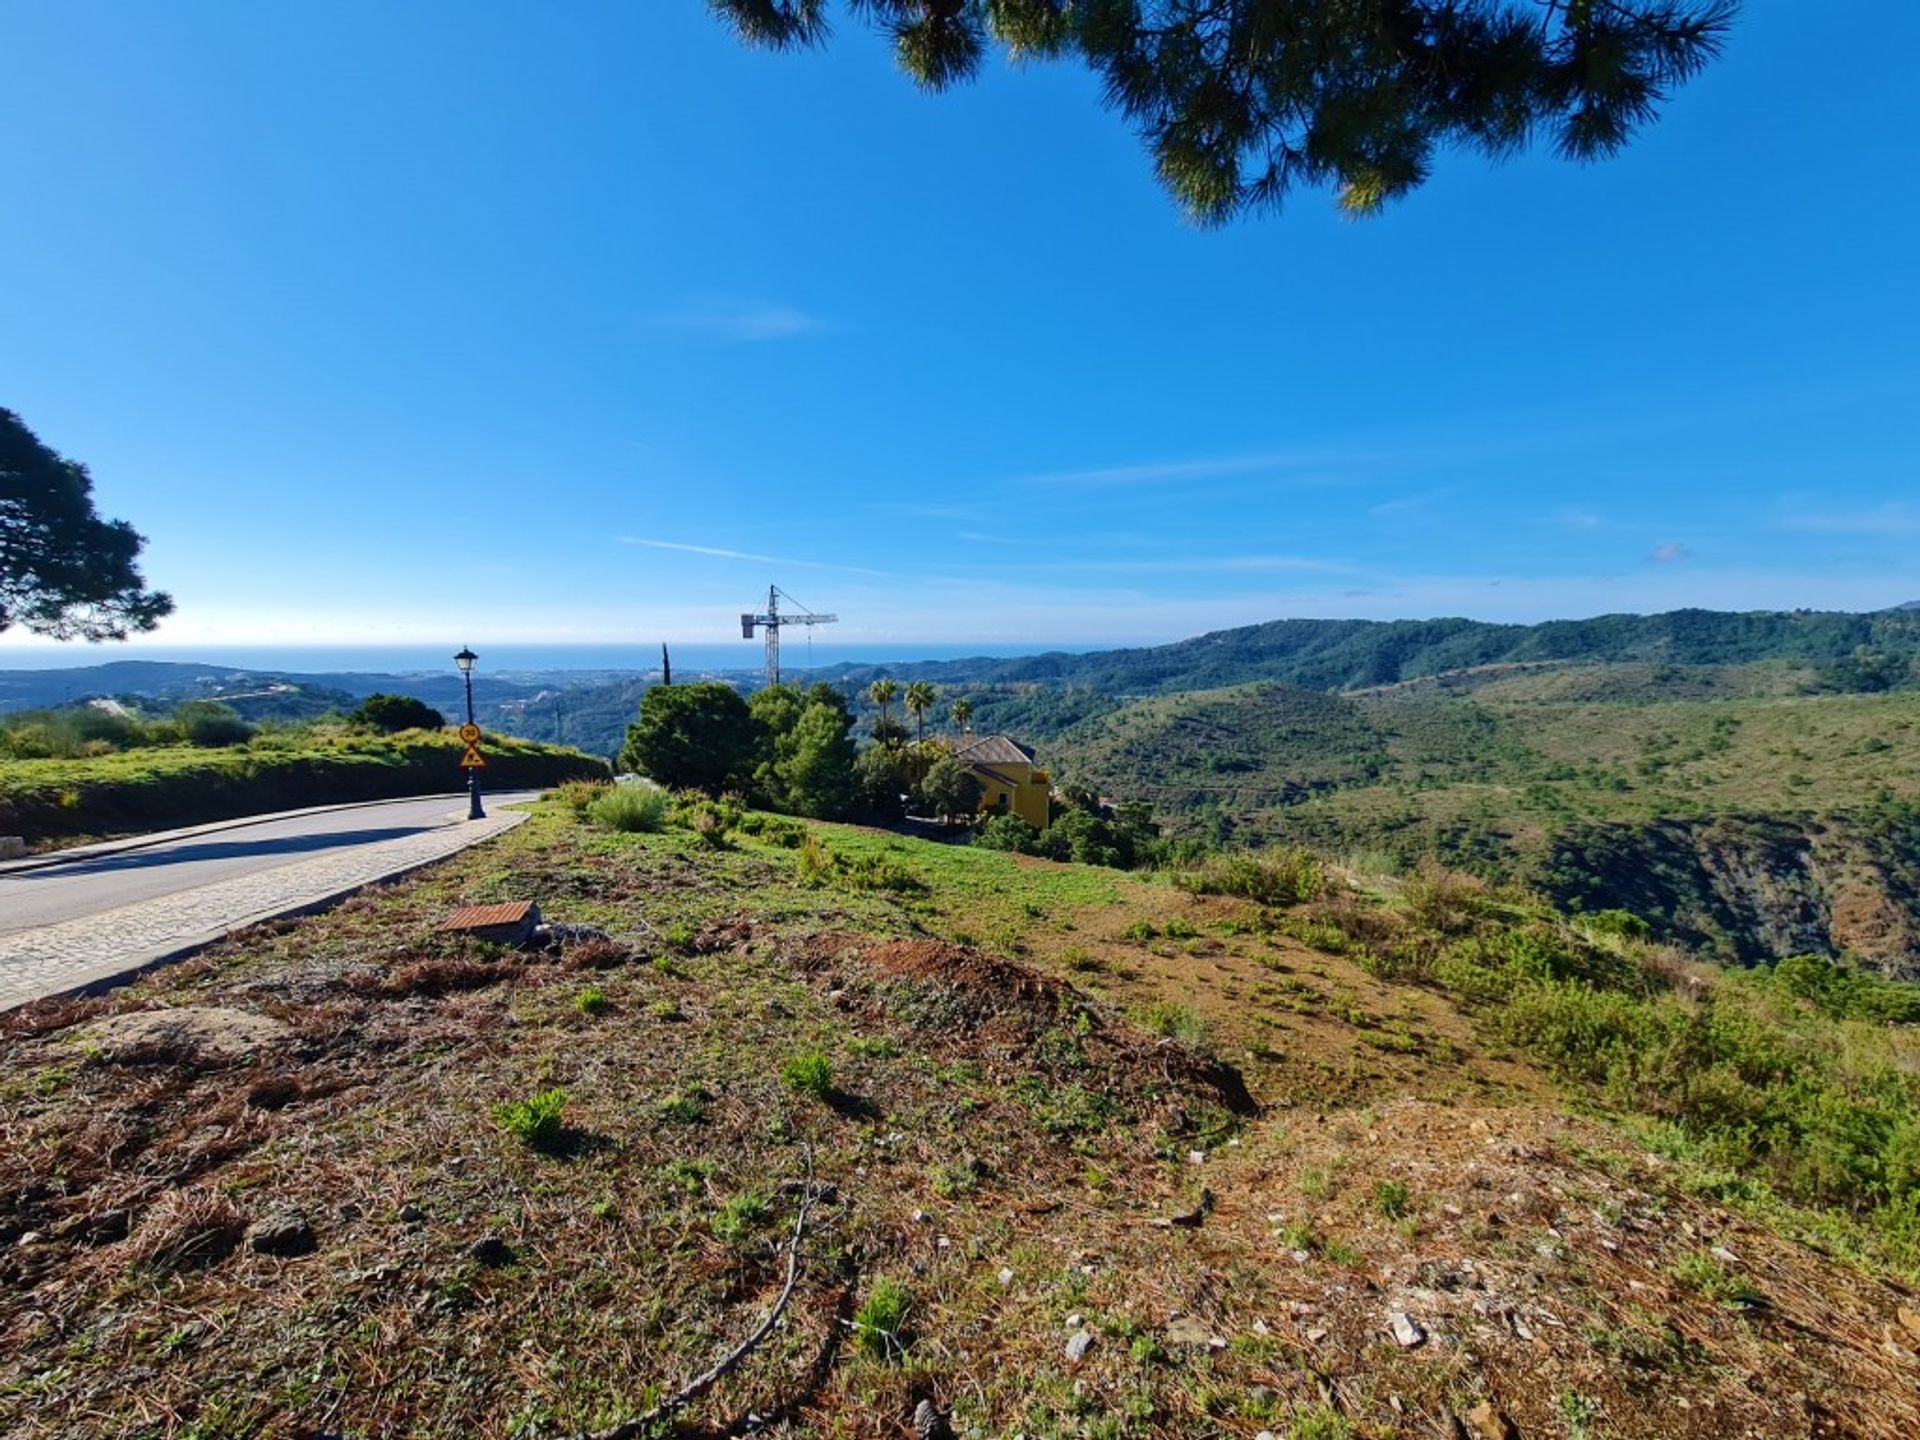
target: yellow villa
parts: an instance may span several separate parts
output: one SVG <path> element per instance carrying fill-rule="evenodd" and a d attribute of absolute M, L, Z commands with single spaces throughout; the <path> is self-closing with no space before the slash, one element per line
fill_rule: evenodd
<path fill-rule="evenodd" d="M 969 769 L 982 789 L 981 814 L 1004 809 L 1039 829 L 1047 828 L 1050 820 L 1051 774 L 1034 766 L 1034 751 L 1004 735 L 965 738 L 955 744 L 954 759 Z"/>

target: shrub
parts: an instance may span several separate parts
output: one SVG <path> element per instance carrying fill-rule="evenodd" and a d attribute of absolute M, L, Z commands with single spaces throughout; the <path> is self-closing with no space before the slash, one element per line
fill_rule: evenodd
<path fill-rule="evenodd" d="M 607 793 L 610 788 L 607 782 L 583 779 L 570 779 L 562 783 L 553 793 L 559 801 L 573 811 L 576 816 L 584 818 L 593 803 Z"/>
<path fill-rule="evenodd" d="M 1164 1002 L 1156 1002 L 1139 1013 L 1140 1023 L 1154 1034 L 1175 1039 L 1197 1050 L 1206 1051 L 1211 1045 L 1211 1035 L 1205 1021 L 1187 1006 Z"/>
<path fill-rule="evenodd" d="M 1239 852 L 1211 858 L 1177 875 L 1176 882 L 1195 893 L 1237 896 L 1267 906 L 1285 906 L 1304 902 L 1319 896 L 1327 886 L 1324 868 L 1319 856 L 1295 846 L 1280 846 L 1257 852 Z"/>
<path fill-rule="evenodd" d="M 904 1351 L 903 1330 L 910 1307 L 910 1295 L 904 1286 L 890 1279 L 882 1279 L 855 1313 L 853 1320 L 857 1349 L 872 1358 L 885 1360 Z"/>
<path fill-rule="evenodd" d="M 669 801 L 668 792 L 648 781 L 636 780 L 606 787 L 586 805 L 585 813 L 592 822 L 606 829 L 628 833 L 657 831 L 664 821 Z"/>
<path fill-rule="evenodd" d="M 409 729 L 439 730 L 446 726 L 445 717 L 437 710 L 414 697 L 376 692 L 366 697 L 349 718 L 354 722 L 384 733 L 393 733 Z"/>
<path fill-rule="evenodd" d="M 730 1197 L 715 1214 L 711 1227 L 715 1237 L 729 1244 L 737 1244 L 748 1239 L 770 1219 L 771 1211 L 767 1196 L 756 1190 L 747 1190 Z"/>
<path fill-rule="evenodd" d="M 1409 1190 L 1405 1183 L 1397 1180 L 1386 1180 L 1375 1183 L 1373 1190 L 1374 1209 L 1382 1216 L 1391 1220 L 1401 1219 L 1408 1213 L 1410 1202 Z"/>
<path fill-rule="evenodd" d="M 831 1094 L 833 1087 L 833 1073 L 830 1059 L 823 1052 L 811 1051 L 789 1058 L 782 1067 L 782 1079 L 790 1089 L 817 1099 L 825 1099 Z"/>
<path fill-rule="evenodd" d="M 574 1001 L 574 1007 L 583 1014 L 591 1016 L 603 1013 L 609 1009 L 611 1004 L 603 990 L 598 987 L 588 987 L 577 994 Z"/>
<path fill-rule="evenodd" d="M 726 848 L 733 830 L 744 818 L 746 808 L 733 796 L 711 799 L 690 793 L 682 796 L 674 806 L 673 817 L 676 823 L 690 830 L 707 847 L 715 849 Z"/>
<path fill-rule="evenodd" d="M 1026 820 L 1014 814 L 997 814 L 988 819 L 974 836 L 973 843 L 983 848 L 1032 854 L 1038 853 L 1041 832 Z"/>
<path fill-rule="evenodd" d="M 500 1126 L 530 1149 L 553 1155 L 564 1150 L 568 1131 L 561 1118 L 569 1098 L 566 1089 L 556 1087 L 536 1094 L 525 1100 L 504 1103 L 496 1109 L 495 1117 Z"/>
<path fill-rule="evenodd" d="M 789 849 L 798 849 L 810 835 L 805 825 L 761 811 L 751 811 L 742 816 L 737 827 L 740 832 L 768 845 Z"/>
<path fill-rule="evenodd" d="M 183 738 L 192 745 L 205 748 L 216 748 L 244 744 L 254 736 L 254 728 L 229 707 L 217 701 L 187 701 L 175 708 L 170 718 Z"/>

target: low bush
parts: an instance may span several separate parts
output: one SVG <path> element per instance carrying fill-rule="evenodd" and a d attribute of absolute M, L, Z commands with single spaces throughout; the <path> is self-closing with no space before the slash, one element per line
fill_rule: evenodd
<path fill-rule="evenodd" d="M 553 793 L 555 798 L 579 817 L 584 818 L 593 803 L 607 793 L 610 787 L 606 781 L 589 779 L 570 779 L 559 785 Z"/>
<path fill-rule="evenodd" d="M 664 823 L 670 802 L 668 792 L 650 781 L 632 780 L 607 787 L 587 804 L 585 814 L 591 822 L 604 828 L 625 833 L 641 833 L 658 831 Z"/>
<path fill-rule="evenodd" d="M 857 1348 L 864 1354 L 875 1359 L 891 1359 L 903 1353 L 905 1345 L 903 1333 L 911 1303 L 909 1291 L 902 1285 L 890 1279 L 881 1279 L 855 1313 L 852 1320 Z"/>
<path fill-rule="evenodd" d="M 564 1152 L 568 1131 L 562 1119 L 569 1097 L 565 1089 L 556 1087 L 536 1094 L 525 1100 L 504 1103 L 496 1109 L 495 1117 L 500 1126 L 529 1149 L 548 1154 Z"/>
<path fill-rule="evenodd" d="M 1324 865 L 1316 854 L 1295 846 L 1279 846 L 1256 852 L 1238 852 L 1212 857 L 1176 875 L 1176 883 L 1195 893 L 1237 896 L 1268 906 L 1290 906 L 1314 899 L 1326 889 Z"/>
<path fill-rule="evenodd" d="M 784 1063 L 781 1073 L 783 1081 L 790 1089 L 817 1099 L 826 1099 L 831 1095 L 833 1088 L 833 1071 L 830 1059 L 823 1052 L 811 1051 L 791 1057 Z"/>

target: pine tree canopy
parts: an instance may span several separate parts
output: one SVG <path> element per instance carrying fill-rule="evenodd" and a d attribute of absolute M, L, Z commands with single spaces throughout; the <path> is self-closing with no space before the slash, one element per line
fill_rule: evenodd
<path fill-rule="evenodd" d="M 136 564 L 144 540 L 126 521 L 102 519 L 96 511 L 88 469 L 47 447 L 14 412 L 0 407 L 0 632 L 16 624 L 56 639 L 124 639 L 133 631 L 149 631 L 174 608 L 169 596 L 148 590 Z"/>
<path fill-rule="evenodd" d="M 1162 182 L 1195 221 L 1216 226 L 1252 208 L 1277 207 L 1296 186 L 1331 186 L 1348 213 L 1370 214 L 1425 182 L 1437 151 L 1452 146 L 1504 157 L 1544 139 L 1564 158 L 1589 161 L 1617 153 L 1673 92 L 1719 54 L 1739 0 L 845 0 L 846 11 L 890 35 L 901 66 L 922 85 L 936 91 L 972 77 L 993 43 L 1015 58 L 1076 58 L 1101 77 L 1107 100 L 1141 131 Z M 819 45 L 830 35 L 828 0 L 708 0 L 746 42 L 777 48 Z"/>

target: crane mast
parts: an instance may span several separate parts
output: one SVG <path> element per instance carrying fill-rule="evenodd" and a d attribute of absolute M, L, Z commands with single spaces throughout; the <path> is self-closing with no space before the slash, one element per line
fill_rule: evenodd
<path fill-rule="evenodd" d="M 764 630 L 766 676 L 769 687 L 780 685 L 780 630 L 789 625 L 810 626 L 837 622 L 837 615 L 812 613 L 776 586 L 769 586 L 766 612 L 758 614 L 743 612 L 740 617 L 743 639 L 753 640 L 756 625 Z M 783 597 L 797 610 L 784 614 L 779 610 L 779 602 Z"/>

